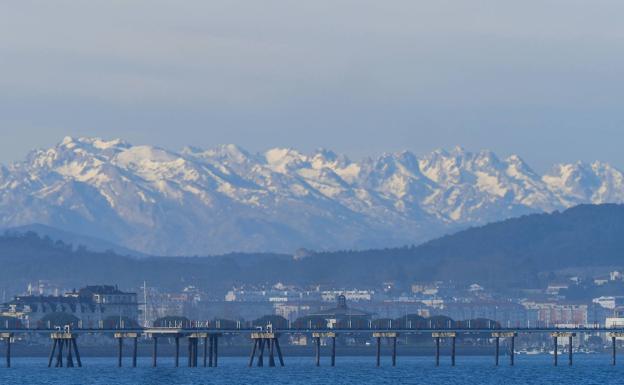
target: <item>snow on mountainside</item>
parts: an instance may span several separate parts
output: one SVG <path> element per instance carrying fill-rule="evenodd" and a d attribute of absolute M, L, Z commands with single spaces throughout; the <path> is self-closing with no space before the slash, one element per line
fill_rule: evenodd
<path fill-rule="evenodd" d="M 24 161 L 0 168 L 0 228 L 42 223 L 62 230 L 99 238 L 147 253 L 166 255 L 221 253 L 231 251 L 292 251 L 300 247 L 323 249 L 383 247 L 420 242 L 456 229 L 529 213 L 562 209 L 581 203 L 624 203 L 624 175 L 615 168 L 601 162 L 556 165 L 547 175 L 539 176 L 518 155 L 502 159 L 487 151 L 473 153 L 457 147 L 450 151 L 438 150 L 421 158 L 408 151 L 354 162 L 325 148 L 308 155 L 292 149 L 275 148 L 260 154 L 252 154 L 234 145 L 223 145 L 208 150 L 189 147 L 178 153 L 151 146 L 134 146 L 121 140 L 106 141 L 98 138 L 67 138 L 52 149 L 32 151 Z"/>

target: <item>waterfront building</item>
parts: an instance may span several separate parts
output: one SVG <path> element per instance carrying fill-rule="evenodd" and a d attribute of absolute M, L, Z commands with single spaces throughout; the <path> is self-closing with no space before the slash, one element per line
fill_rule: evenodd
<path fill-rule="evenodd" d="M 456 320 L 487 319 L 495 320 L 505 327 L 513 327 L 526 326 L 530 321 L 534 321 L 533 317 L 527 309 L 521 305 L 513 302 L 503 301 L 471 301 L 469 302 L 453 302 L 447 303 L 443 309 L 436 310 L 434 314 L 439 315 L 445 315 Z"/>
<path fill-rule="evenodd" d="M 352 290 L 338 290 L 324 291 L 321 293 L 321 297 L 322 301 L 327 302 L 336 302 L 339 295 L 343 295 L 348 301 L 352 301 L 356 302 L 361 301 L 369 301 L 373 300 L 374 291 L 368 290 L 359 290 L 356 289 Z"/>
<path fill-rule="evenodd" d="M 274 314 L 281 316 L 290 321 L 293 321 L 299 317 L 303 316 L 309 313 L 310 309 L 310 305 L 304 304 L 294 304 L 278 303 L 274 303 Z"/>
<path fill-rule="evenodd" d="M 136 293 L 120 291 L 116 286 L 99 285 L 97 286 L 88 286 L 77 291 L 72 291 L 60 296 L 29 295 L 17 296 L 12 300 L 2 305 L 2 315 L 20 319 L 25 326 L 32 328 L 47 328 L 65 322 L 88 328 L 120 326 L 130 327 L 138 325 L 139 313 Z"/>
<path fill-rule="evenodd" d="M 320 310 L 316 312 L 308 314 L 307 318 L 311 320 L 315 320 L 319 323 L 325 323 L 325 327 L 332 328 L 339 326 L 350 328 L 354 327 L 356 325 L 368 325 L 372 318 L 373 314 L 365 311 L 352 308 L 347 306 L 347 298 L 343 295 L 339 295 L 337 298 L 337 302 L 336 307 Z"/>
<path fill-rule="evenodd" d="M 604 308 L 614 310 L 615 308 L 624 304 L 624 297 L 622 296 L 603 296 L 592 299 L 592 302 L 597 304 L 603 307 Z"/>
<path fill-rule="evenodd" d="M 526 309 L 536 311 L 537 315 L 536 319 L 541 325 L 548 326 L 559 324 L 569 324 L 584 325 L 588 323 L 588 305 L 584 304 L 565 304 L 550 302 L 543 303 L 531 302 L 523 302 L 522 304 Z"/>

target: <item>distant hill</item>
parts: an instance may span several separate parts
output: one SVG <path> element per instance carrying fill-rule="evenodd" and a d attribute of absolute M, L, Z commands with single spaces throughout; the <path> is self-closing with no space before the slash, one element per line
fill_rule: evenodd
<path fill-rule="evenodd" d="M 584 268 L 604 266 L 624 266 L 624 205 L 606 204 L 602 205 L 581 205 L 562 212 L 528 215 L 466 230 L 425 243 L 417 247 L 356 252 L 346 252 L 322 254 L 315 258 L 318 263 L 322 260 L 333 265 L 337 271 L 345 271 L 345 264 L 361 264 L 376 271 L 376 275 L 389 279 L 428 280 L 453 280 L 461 282 L 481 282 L 498 287 L 519 286 L 529 286 L 538 284 L 539 273 L 569 268 Z"/>
<path fill-rule="evenodd" d="M 0 237 L 0 289 L 13 293 L 24 291 L 27 284 L 36 280 L 49 280 L 68 288 L 77 287 L 87 284 L 115 283 L 124 288 L 137 287 L 145 281 L 154 286 L 172 290 L 195 284 L 209 290 L 220 290 L 229 288 L 242 277 L 246 279 L 244 272 L 253 270 L 268 260 L 282 261 L 291 259 L 291 256 L 270 254 L 232 254 L 216 257 L 153 257 L 139 258 L 118 255 L 111 251 L 103 252 L 90 251 L 83 246 L 76 247 L 31 232 L 21 234 L 7 233 Z"/>
<path fill-rule="evenodd" d="M 320 284 L 342 287 L 375 287 L 383 281 L 393 281 L 405 287 L 415 281 L 450 280 L 465 284 L 478 282 L 492 288 L 536 287 L 544 283 L 542 279 L 548 272 L 571 268 L 624 267 L 624 205 L 604 205 L 583 205 L 558 213 L 529 215 L 467 230 L 416 246 L 378 250 L 317 253 L 302 259 L 294 260 L 290 255 L 276 254 L 231 254 L 213 257 L 151 257 L 140 259 L 79 249 L 29 233 L 19 236 L 0 236 L 0 281 L 18 285 L 33 279 L 65 280 L 67 284 L 102 283 L 117 283 L 123 286 L 139 286 L 143 280 L 174 290 L 190 284 L 213 290 L 224 290 L 235 284 L 248 283 L 274 283 L 278 281 L 303 285 Z"/>
<path fill-rule="evenodd" d="M 92 251 L 99 252 L 112 251 L 120 255 L 125 255 L 137 257 L 147 257 L 148 255 L 116 244 L 105 240 L 72 232 L 62 230 L 42 224 L 33 224 L 6 229 L 5 232 L 16 234 L 23 234 L 29 232 L 33 232 L 43 237 L 48 237 L 54 241 L 61 241 L 66 244 L 70 244 L 76 247 L 81 245 Z"/>
<path fill-rule="evenodd" d="M 530 265 L 540 270 L 553 270 L 571 267 L 620 266 L 624 265 L 624 205 L 606 204 L 602 205 L 581 205 L 562 212 L 555 212 L 551 214 L 534 214 L 470 229 L 426 243 L 414 251 L 421 258 L 438 258 L 450 262 L 483 262 L 489 264 Z"/>

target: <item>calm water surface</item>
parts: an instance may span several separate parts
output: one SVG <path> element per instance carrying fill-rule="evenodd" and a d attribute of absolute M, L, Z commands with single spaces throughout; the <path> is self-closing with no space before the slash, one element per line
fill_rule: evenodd
<path fill-rule="evenodd" d="M 442 357 L 442 366 L 438 368 L 433 367 L 433 357 L 398 357 L 398 367 L 392 368 L 386 356 L 381 368 L 374 367 L 374 357 L 337 357 L 337 367 L 330 368 L 326 359 L 320 368 L 315 367 L 311 357 L 286 357 L 286 368 L 246 368 L 246 358 L 222 357 L 219 368 L 172 368 L 173 361 L 165 358 L 159 360 L 159 368 L 150 368 L 150 358 L 141 358 L 137 369 L 115 367 L 115 358 L 83 358 L 84 368 L 65 369 L 47 369 L 46 358 L 15 358 L 11 369 L 0 368 L 0 384 L 97 384 L 114 385 L 137 384 L 264 384 L 436 384 L 580 384 L 624 384 L 624 356 L 620 365 L 612 368 L 609 355 L 576 355 L 574 367 L 567 367 L 566 357 L 560 357 L 562 365 L 556 368 L 552 366 L 552 356 L 539 356 L 517 356 L 516 367 L 509 367 L 506 357 L 502 357 L 503 366 L 494 367 L 492 357 L 457 357 L 457 367 L 450 367 L 448 357 Z"/>

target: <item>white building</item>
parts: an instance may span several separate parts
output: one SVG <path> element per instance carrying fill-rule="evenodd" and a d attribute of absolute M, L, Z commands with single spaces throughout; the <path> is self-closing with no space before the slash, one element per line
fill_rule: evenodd
<path fill-rule="evenodd" d="M 339 290 L 334 290 L 330 291 L 322 291 L 321 296 L 322 301 L 327 302 L 336 302 L 339 295 L 344 295 L 347 301 L 352 301 L 356 302 L 361 301 L 371 301 L 374 295 L 374 291 L 364 290 L 345 290 L 347 291 Z"/>
<path fill-rule="evenodd" d="M 624 318 L 620 317 L 607 317 L 605 323 L 605 327 L 608 328 L 620 328 L 624 327 Z"/>
<path fill-rule="evenodd" d="M 597 304 L 607 309 L 614 310 L 615 308 L 624 304 L 624 297 L 620 296 L 603 296 L 596 298 L 592 299 L 592 302 Z"/>
<path fill-rule="evenodd" d="M 444 300 L 442 299 L 437 299 L 433 298 L 435 299 L 423 299 L 419 301 L 421 302 L 427 306 L 438 309 L 443 309 L 444 307 Z"/>
<path fill-rule="evenodd" d="M 77 291 L 73 291 L 61 296 L 49 296 L 35 295 L 17 296 L 11 301 L 3 305 L 3 315 L 12 316 L 22 319 L 28 327 L 34 328 L 41 327 L 47 327 L 60 320 L 68 322 L 79 322 L 84 328 L 110 327 L 121 326 L 130 327 L 138 325 L 139 312 L 137 298 L 137 294 L 120 291 L 116 286 L 88 286 Z"/>

